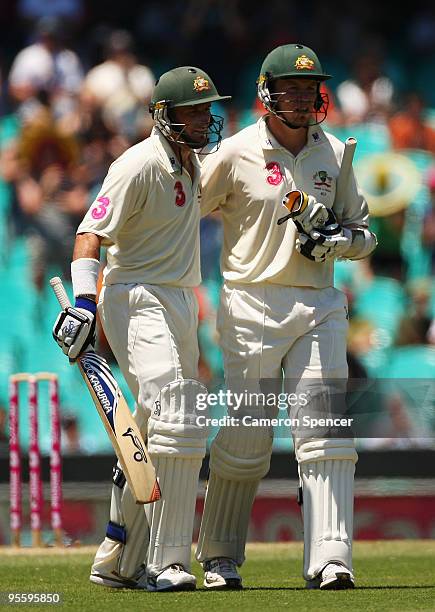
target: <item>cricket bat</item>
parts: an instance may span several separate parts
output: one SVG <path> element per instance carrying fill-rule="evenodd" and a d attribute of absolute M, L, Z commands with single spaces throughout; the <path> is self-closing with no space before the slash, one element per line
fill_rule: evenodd
<path fill-rule="evenodd" d="M 89 348 L 77 358 L 76 362 L 115 450 L 116 454 L 132 493 L 137 504 L 145 504 L 157 501 L 161 498 L 161 493 L 155 472 L 139 429 L 116 380 L 113 375 L 108 364 L 104 358 L 96 353 L 93 348 Z M 50 284 L 62 308 L 72 306 L 60 278 L 55 277 L 50 280 Z"/>
<path fill-rule="evenodd" d="M 337 179 L 336 192 L 334 201 L 333 210 L 339 223 L 341 223 L 342 219 L 349 177 L 352 169 L 352 164 L 357 142 L 356 138 L 350 137 L 345 140 L 345 147 L 340 168 L 339 174 Z"/>

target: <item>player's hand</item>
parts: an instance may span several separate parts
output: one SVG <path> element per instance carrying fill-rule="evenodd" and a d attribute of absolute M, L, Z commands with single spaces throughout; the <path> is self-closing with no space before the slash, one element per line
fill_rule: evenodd
<path fill-rule="evenodd" d="M 337 259 L 342 258 L 349 249 L 352 243 L 352 231 L 337 224 L 333 224 L 316 230 L 311 231 L 309 235 L 304 233 L 300 233 L 296 241 L 296 249 L 303 255 L 309 259 L 316 262 L 323 262 L 332 259 Z"/>
<path fill-rule="evenodd" d="M 68 307 L 61 312 L 57 318 L 53 328 L 53 337 L 64 353 L 73 361 L 87 348 L 95 344 L 96 308 L 95 302 L 86 298 L 77 298 L 75 307 Z"/>
<path fill-rule="evenodd" d="M 286 215 L 277 221 L 279 225 L 289 218 L 293 220 L 299 232 L 309 235 L 312 230 L 323 226 L 327 223 L 330 211 L 324 204 L 316 201 L 314 197 L 298 190 L 294 190 L 286 194 L 282 202 L 283 206 L 290 212 Z"/>

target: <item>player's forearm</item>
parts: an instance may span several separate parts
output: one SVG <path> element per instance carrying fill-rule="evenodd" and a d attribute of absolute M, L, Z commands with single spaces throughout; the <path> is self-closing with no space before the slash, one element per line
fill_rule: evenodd
<path fill-rule="evenodd" d="M 90 258 L 99 260 L 100 256 L 100 249 L 101 245 L 102 237 L 92 233 L 88 233 L 78 234 L 76 237 L 73 255 L 73 261 L 74 261 L 80 258 Z"/>
<path fill-rule="evenodd" d="M 73 255 L 73 261 L 71 265 L 71 273 L 74 296 L 84 296 L 91 299 L 95 298 L 97 294 L 97 285 L 100 262 L 99 263 L 100 255 L 101 237 L 91 233 L 77 234 Z"/>

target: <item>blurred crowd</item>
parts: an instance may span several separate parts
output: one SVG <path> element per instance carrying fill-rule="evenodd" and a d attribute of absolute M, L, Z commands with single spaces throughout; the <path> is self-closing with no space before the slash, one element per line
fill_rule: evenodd
<path fill-rule="evenodd" d="M 0 17 L 2 40 L 0 62 L 0 212 L 1 234 L 10 246 L 20 239 L 25 241 L 34 290 L 40 294 L 46 285 L 48 270 L 54 267 L 67 280 L 76 227 L 94 198 L 111 162 L 131 145 L 147 137 L 153 125 L 147 108 L 156 78 L 167 69 L 184 64 L 200 65 L 212 75 L 221 92 L 234 96 L 230 108 L 217 110 L 226 117 L 226 136 L 247 125 L 263 112 L 256 98 L 255 81 L 264 55 L 277 45 L 293 41 L 314 47 L 332 78 L 327 87 L 331 105 L 325 128 L 341 137 L 358 133 L 360 156 L 396 152 L 412 160 L 420 175 L 420 185 L 396 206 L 393 186 L 389 185 L 388 171 L 376 174 L 377 195 L 384 194 L 393 208 L 390 215 L 377 210 L 372 222 L 380 244 L 370 261 L 337 264 L 336 284 L 348 294 L 350 310 L 349 357 L 351 378 L 433 376 L 435 372 L 435 97 L 435 9 L 429 1 L 414 4 L 411 12 L 388 10 L 387 5 L 371 2 L 352 6 L 336 1 L 307 5 L 271 0 L 266 6 L 257 0 L 181 0 L 171 3 L 131 0 L 116 8 L 97 0 L 19 0 L 7 3 Z M 220 286 L 219 259 L 221 232 L 219 216 L 211 215 L 201 225 L 203 285 L 198 289 L 200 312 L 201 377 L 210 386 L 218 385 L 223 376 L 221 356 L 216 341 L 215 320 Z M 434 409 L 416 429 L 435 428 Z M 407 411 L 406 401 L 400 395 L 393 399 L 396 410 Z M 413 419 L 401 418 L 399 427 Z M 416 431 L 409 425 L 410 438 Z"/>

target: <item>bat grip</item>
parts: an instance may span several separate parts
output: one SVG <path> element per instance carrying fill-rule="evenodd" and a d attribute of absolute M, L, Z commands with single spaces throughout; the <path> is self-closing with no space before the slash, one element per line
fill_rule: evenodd
<path fill-rule="evenodd" d="M 64 309 L 72 305 L 64 287 L 62 281 L 59 277 L 55 277 L 50 280 L 50 284 L 62 308 Z"/>

